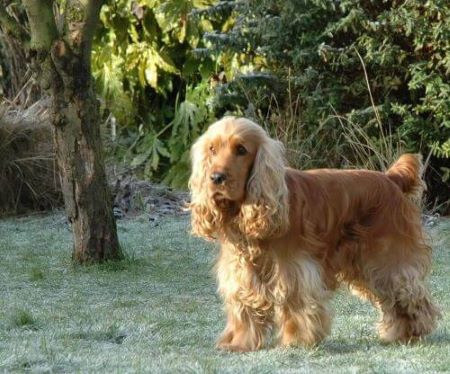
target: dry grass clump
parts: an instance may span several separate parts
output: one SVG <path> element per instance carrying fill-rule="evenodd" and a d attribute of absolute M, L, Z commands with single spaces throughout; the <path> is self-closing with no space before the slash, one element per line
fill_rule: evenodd
<path fill-rule="evenodd" d="M 9 105 L 0 107 L 0 215 L 21 213 L 28 210 L 41 210 L 48 209 L 58 206 L 62 203 L 62 198 L 56 166 L 52 130 L 47 120 L 46 106 L 44 101 L 40 101 L 25 110 L 16 109 Z"/>

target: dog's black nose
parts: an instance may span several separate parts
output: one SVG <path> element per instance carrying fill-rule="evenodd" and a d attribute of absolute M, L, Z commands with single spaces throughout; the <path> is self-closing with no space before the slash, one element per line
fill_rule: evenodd
<path fill-rule="evenodd" d="M 210 177 L 210 178 L 214 184 L 222 184 L 226 179 L 226 175 L 223 173 L 218 172 L 214 172 Z"/>

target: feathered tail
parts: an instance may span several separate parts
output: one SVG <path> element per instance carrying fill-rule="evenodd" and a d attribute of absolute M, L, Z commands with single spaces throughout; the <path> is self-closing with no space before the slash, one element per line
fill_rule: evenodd
<path fill-rule="evenodd" d="M 425 182 L 422 179 L 423 170 L 422 157 L 420 154 L 403 154 L 386 172 L 386 174 L 402 191 L 409 199 L 419 205 L 421 203 L 423 192 L 426 188 Z"/>

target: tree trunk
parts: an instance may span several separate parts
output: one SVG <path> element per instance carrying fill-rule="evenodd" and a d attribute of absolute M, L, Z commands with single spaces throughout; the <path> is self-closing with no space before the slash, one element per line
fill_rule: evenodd
<path fill-rule="evenodd" d="M 92 85 L 90 71 L 86 69 L 78 56 L 68 53 L 61 53 L 62 49 L 68 51 L 61 40 L 54 45 L 52 56 L 62 82 L 54 81 L 52 85 L 53 93 L 53 105 L 52 122 L 55 127 L 55 138 L 58 162 L 61 172 L 61 182 L 67 215 L 72 225 L 74 237 L 74 245 L 73 256 L 74 260 L 81 263 L 88 262 L 98 262 L 106 260 L 117 259 L 121 257 L 112 206 L 112 201 L 106 178 L 100 133 L 100 123 L 98 103 Z"/>
<path fill-rule="evenodd" d="M 36 50 L 35 67 L 39 74 L 41 86 L 45 89 L 50 89 L 52 97 L 52 111 L 51 120 L 54 127 L 55 144 L 67 217 L 72 224 L 74 241 L 73 259 L 80 263 L 101 262 L 107 260 L 122 259 L 112 207 L 112 201 L 106 178 L 102 144 L 100 137 L 100 123 L 98 102 L 93 89 L 90 65 L 91 42 L 102 1 L 91 0 L 85 7 L 85 20 L 76 23 L 79 27 L 76 33 L 73 27 L 65 28 L 72 30 L 70 35 L 58 35 L 52 9 L 53 2 L 49 0 L 24 0 L 32 33 L 32 47 Z"/>

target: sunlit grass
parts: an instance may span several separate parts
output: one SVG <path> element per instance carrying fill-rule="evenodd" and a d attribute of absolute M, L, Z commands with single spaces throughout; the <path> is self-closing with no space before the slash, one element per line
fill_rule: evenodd
<path fill-rule="evenodd" d="M 444 221 L 432 229 L 435 258 L 430 287 L 444 314 L 438 330 L 425 341 L 412 346 L 380 345 L 375 332 L 376 313 L 371 306 L 351 296 L 343 289 L 332 302 L 335 314 L 332 334 L 318 347 L 313 349 L 269 347 L 261 351 L 247 354 L 227 354 L 214 350 L 215 339 L 225 324 L 221 303 L 215 292 L 215 281 L 211 269 L 215 255 L 214 246 L 188 236 L 188 218 L 169 218 L 152 228 L 145 216 L 119 222 L 120 239 L 128 257 L 122 262 L 84 267 L 71 265 L 71 235 L 59 214 L 0 220 L 0 372 L 156 372 L 240 372 L 264 373 L 285 372 L 376 372 L 405 373 L 444 372 L 450 369 L 450 287 L 448 275 L 450 271 L 450 221 Z"/>

